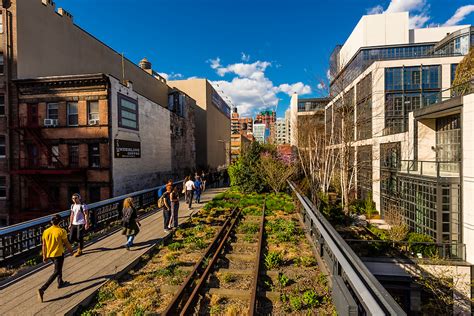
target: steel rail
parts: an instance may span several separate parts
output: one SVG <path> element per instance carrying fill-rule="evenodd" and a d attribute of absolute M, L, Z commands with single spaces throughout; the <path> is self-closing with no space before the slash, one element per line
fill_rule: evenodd
<path fill-rule="evenodd" d="M 203 278 L 215 260 L 211 262 L 206 262 L 209 256 L 218 244 L 218 249 L 214 252 L 213 259 L 218 255 L 234 226 L 240 213 L 239 209 L 234 208 L 233 212 L 226 220 L 216 236 L 206 250 L 205 253 L 195 265 L 192 271 L 183 283 L 162 315 L 176 315 L 181 308 L 184 310 L 179 314 L 182 315 L 186 307 L 187 310 L 191 304 L 190 302 L 194 301 L 196 295 L 201 285 Z M 198 276 L 201 275 L 199 283 L 194 284 Z M 188 295 L 190 289 L 194 289 L 192 293 Z M 204 272 L 201 271 L 205 266 L 206 268 Z"/>
<path fill-rule="evenodd" d="M 263 246 L 264 230 L 265 217 L 266 203 L 266 199 L 265 197 L 262 210 L 262 214 L 258 242 L 258 248 L 256 256 L 256 263 L 253 282 L 251 290 L 251 297 L 249 311 L 249 316 L 252 316 L 256 314 L 257 305 L 257 301 L 258 281 L 260 274 L 260 269 L 262 250 Z"/>
<path fill-rule="evenodd" d="M 189 315 L 188 311 L 192 306 L 197 298 L 198 294 L 205 282 L 211 270 L 215 264 L 221 251 L 225 245 L 235 225 L 236 224 L 241 213 L 240 210 L 231 224 L 224 237 L 221 241 L 211 260 L 208 264 L 204 272 L 200 278 L 184 307 L 179 316 Z"/>

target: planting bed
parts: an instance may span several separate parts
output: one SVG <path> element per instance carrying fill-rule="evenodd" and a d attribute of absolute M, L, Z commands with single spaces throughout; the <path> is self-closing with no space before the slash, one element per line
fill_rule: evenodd
<path fill-rule="evenodd" d="M 231 191 L 219 195 L 189 221 L 173 233 L 173 237 L 163 245 L 159 246 L 149 255 L 143 257 L 139 265 L 118 281 L 109 282 L 99 292 L 91 308 L 82 315 L 141 315 L 147 313 L 162 313 L 170 303 L 180 286 L 191 272 L 235 206 L 242 211 L 234 230 L 217 262 L 213 267 L 199 298 L 195 303 L 195 314 L 210 315 L 248 315 L 258 248 L 258 240 L 263 203 L 266 203 L 265 241 L 260 264 L 261 270 L 258 282 L 257 314 L 278 315 L 330 315 L 334 313 L 326 278 L 319 269 L 301 225 L 291 197 L 285 194 L 270 194 L 266 196 L 254 194 L 244 195 Z"/>

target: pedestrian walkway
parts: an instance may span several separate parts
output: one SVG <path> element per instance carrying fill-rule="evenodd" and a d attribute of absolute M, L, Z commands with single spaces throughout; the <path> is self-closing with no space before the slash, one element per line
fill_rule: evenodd
<path fill-rule="evenodd" d="M 72 284 L 64 288 L 56 289 L 56 281 L 46 290 L 43 303 L 39 303 L 37 299 L 37 289 L 46 281 L 53 271 L 53 266 L 50 264 L 45 268 L 34 273 L 10 285 L 4 289 L 0 290 L 0 315 L 56 315 L 73 314 L 76 310 L 78 305 L 92 298 L 100 287 L 107 281 L 125 273 L 139 261 L 141 256 L 147 252 L 167 235 L 163 229 L 163 220 L 161 211 L 141 220 L 141 230 L 135 240 L 135 244 L 129 252 L 123 247 L 125 239 L 120 230 L 86 247 L 83 256 L 76 258 L 66 256 L 62 278 Z M 195 212 L 217 194 L 226 190 L 226 188 L 207 189 L 202 195 L 201 204 L 193 204 L 193 208 L 190 212 L 183 200 L 180 204 L 179 217 L 179 223 L 186 221 L 191 214 Z"/>

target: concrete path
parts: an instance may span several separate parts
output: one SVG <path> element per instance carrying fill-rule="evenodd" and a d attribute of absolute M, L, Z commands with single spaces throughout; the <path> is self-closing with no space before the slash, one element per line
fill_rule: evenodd
<path fill-rule="evenodd" d="M 37 290 L 48 278 L 52 273 L 54 267 L 50 264 L 45 268 L 35 272 L 1 290 L 0 291 L 0 315 L 56 315 L 73 314 L 79 304 L 92 298 L 100 287 L 107 281 L 129 271 L 139 260 L 141 256 L 147 252 L 167 235 L 163 229 L 163 220 L 161 211 L 141 220 L 141 230 L 135 240 L 135 245 L 129 252 L 123 247 L 126 237 L 122 235 L 120 230 L 86 247 L 83 256 L 77 258 L 66 256 L 63 272 L 63 279 L 71 284 L 64 288 L 58 290 L 56 281 L 46 290 L 43 303 L 39 303 L 37 297 Z M 207 189 L 202 195 L 201 204 L 193 204 L 193 208 L 190 212 L 184 202 L 180 202 L 179 223 L 186 221 L 191 213 L 196 211 L 217 194 L 226 190 L 226 188 Z"/>

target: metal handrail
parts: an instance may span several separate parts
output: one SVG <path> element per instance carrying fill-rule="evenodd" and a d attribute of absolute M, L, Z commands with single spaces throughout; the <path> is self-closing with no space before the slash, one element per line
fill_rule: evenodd
<path fill-rule="evenodd" d="M 344 278 L 346 285 L 351 288 L 350 292 L 354 293 L 359 303 L 359 308 L 362 307 L 367 315 L 407 315 L 393 298 L 367 268 L 361 260 L 332 226 L 316 208 L 308 198 L 299 193 L 295 183 L 288 182 L 291 188 L 301 203 L 311 223 L 311 232 L 315 228 L 322 238 L 319 242 L 324 244 L 331 253 L 332 262 L 326 262 L 330 265 L 337 265 L 336 273 Z"/>
<path fill-rule="evenodd" d="M 13 260 L 18 257 L 21 257 L 28 253 L 38 250 L 41 246 L 41 237 L 42 233 L 50 224 L 50 219 L 54 214 L 50 214 L 39 218 L 6 227 L 0 229 L 0 263 Z M 155 187 L 119 196 L 99 202 L 88 204 L 92 227 L 88 232 L 91 232 L 99 230 L 109 223 L 119 219 L 121 209 L 121 202 L 128 197 L 132 197 L 137 208 L 144 208 L 157 203 L 157 191 L 165 185 Z M 69 226 L 70 210 L 66 210 L 55 214 L 61 216 L 62 220 L 60 226 L 65 227 Z M 178 181 L 173 185 L 181 185 L 183 181 Z"/>

